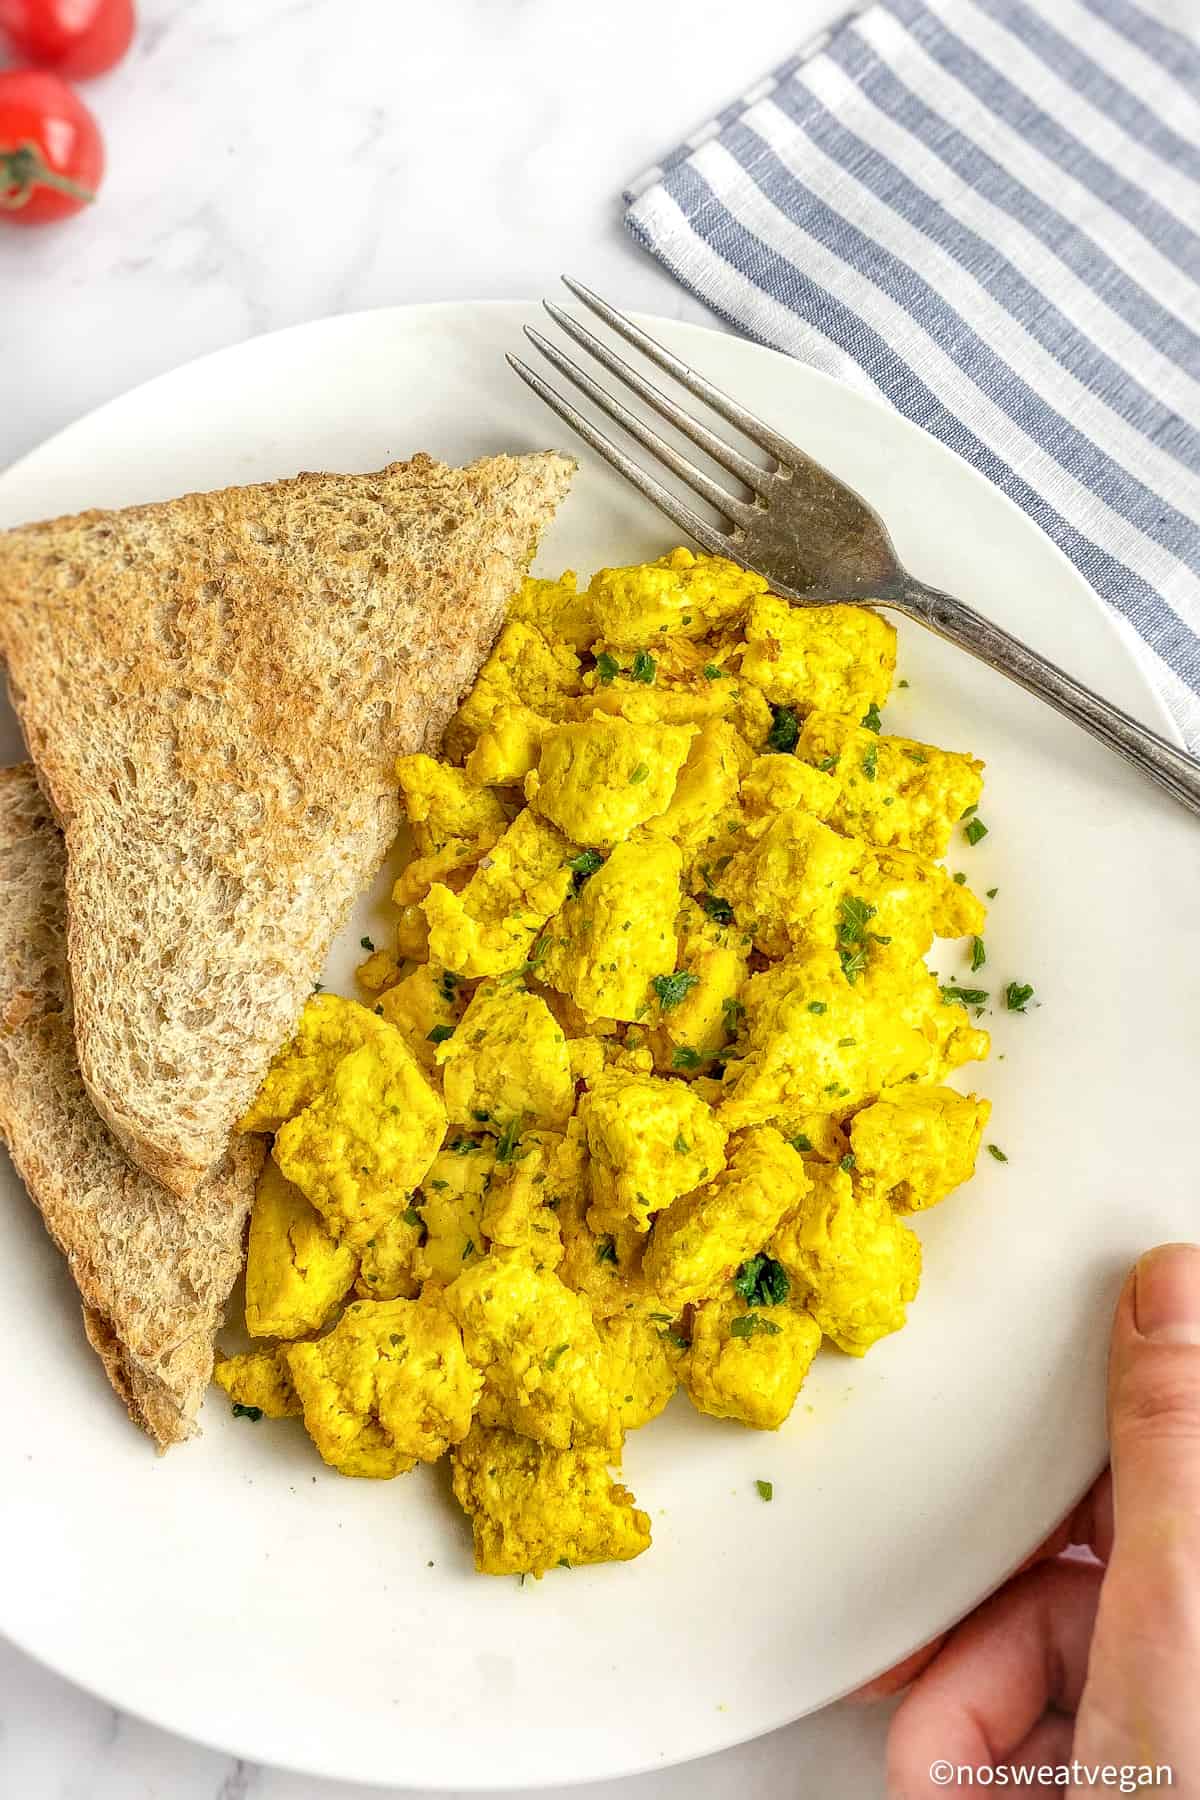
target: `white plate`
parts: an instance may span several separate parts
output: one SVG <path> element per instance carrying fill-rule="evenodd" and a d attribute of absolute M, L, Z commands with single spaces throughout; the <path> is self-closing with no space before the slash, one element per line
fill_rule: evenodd
<path fill-rule="evenodd" d="M 1194 1232 L 1194 1040 L 1200 1003 L 1198 827 L 1097 748 L 1017 690 L 911 627 L 901 634 L 902 672 L 912 683 L 889 707 L 886 723 L 987 757 L 986 841 L 951 852 L 980 890 L 998 884 L 984 984 L 1033 981 L 1039 1008 L 994 1021 L 996 1057 L 973 1077 L 996 1104 L 989 1134 L 1010 1156 L 922 1222 L 924 1285 L 908 1329 L 859 1362 L 823 1352 L 790 1422 L 775 1436 L 699 1419 L 682 1400 L 627 1445 L 626 1478 L 653 1518 L 654 1548 L 635 1565 L 553 1573 L 540 1583 L 477 1578 L 440 1470 L 385 1484 L 348 1481 L 325 1470 L 297 1425 L 252 1427 L 209 1404 L 203 1440 L 157 1461 L 114 1404 L 82 1336 L 72 1287 L 14 1178 L 3 1169 L 0 1244 L 8 1298 L 0 1317 L 5 1423 L 0 1449 L 4 1559 L 0 1627 L 35 1656 L 126 1709 L 254 1759 L 362 1781 L 457 1789 L 614 1776 L 713 1751 L 817 1708 L 900 1657 L 968 1609 L 1012 1568 L 1083 1490 L 1103 1460 L 1102 1376 L 1109 1310 L 1124 1268 L 1143 1246 Z M 0 523 L 320 468 L 367 470 L 421 446 L 450 461 L 566 439 L 503 364 L 533 308 L 454 305 L 348 316 L 257 340 L 176 371 L 77 423 L 0 479 Z M 1142 717 L 1161 723 L 1130 649 L 1078 576 L 1029 522 L 970 469 L 881 405 L 779 355 L 719 334 L 658 320 L 655 330 L 876 502 L 917 573 L 962 595 Z M 675 534 L 596 460 L 586 457 L 573 494 L 541 550 L 546 572 L 658 554 Z M 355 922 L 329 979 L 346 983 L 363 922 Z M 774 1481 L 772 1505 L 756 1497 L 758 1477 Z M 957 951 L 934 965 L 961 974 Z"/>

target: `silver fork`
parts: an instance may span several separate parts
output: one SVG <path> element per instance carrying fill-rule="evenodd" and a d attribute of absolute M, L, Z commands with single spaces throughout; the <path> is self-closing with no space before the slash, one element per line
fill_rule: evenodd
<path fill-rule="evenodd" d="M 859 603 L 891 609 L 926 626 L 1047 702 L 1097 738 L 1192 811 L 1200 814 L 1200 763 L 958 599 L 915 578 L 901 565 L 882 519 L 858 494 L 586 287 L 564 277 L 569 291 L 607 326 L 768 455 L 776 466 L 765 470 L 687 411 L 578 320 L 548 301 L 545 309 L 560 329 L 633 395 L 666 420 L 754 495 L 744 501 L 679 452 L 626 403 L 541 333 L 527 327 L 525 336 L 551 364 L 658 461 L 725 517 L 730 529 L 717 529 L 606 435 L 526 363 L 511 354 L 507 360 L 518 375 L 603 458 L 706 550 L 749 567 L 769 581 L 774 592 L 798 604 Z"/>

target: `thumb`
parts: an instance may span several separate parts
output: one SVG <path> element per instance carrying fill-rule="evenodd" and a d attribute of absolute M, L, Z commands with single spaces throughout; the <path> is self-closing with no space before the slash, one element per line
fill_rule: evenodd
<path fill-rule="evenodd" d="M 1172 1763 L 1181 1784 L 1200 1781 L 1200 1736 L 1195 1699 L 1200 1683 L 1200 1245 L 1161 1246 L 1141 1258 L 1123 1289 L 1114 1322 L 1109 1378 L 1109 1418 L 1115 1523 L 1114 1548 L 1102 1589 L 1086 1685 L 1077 1716 L 1077 1754 L 1086 1760 Z"/>

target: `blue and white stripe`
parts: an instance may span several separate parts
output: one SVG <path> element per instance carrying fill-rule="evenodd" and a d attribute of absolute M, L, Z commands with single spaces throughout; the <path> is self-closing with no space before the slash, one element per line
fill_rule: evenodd
<path fill-rule="evenodd" d="M 851 15 L 710 121 L 629 190 L 627 221 L 632 233 L 713 309 L 751 335 L 844 378 L 867 384 L 981 470 L 1031 515 L 1140 636 L 1157 686 L 1192 746 L 1200 749 L 1200 38 L 1185 34 L 1180 0 L 886 0 Z"/>

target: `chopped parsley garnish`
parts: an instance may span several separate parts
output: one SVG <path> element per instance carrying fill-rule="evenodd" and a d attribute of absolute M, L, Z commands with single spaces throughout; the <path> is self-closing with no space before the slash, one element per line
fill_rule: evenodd
<path fill-rule="evenodd" d="M 913 748 L 908 748 L 905 753 L 913 762 L 922 765 L 927 764 L 928 760 L 926 753 L 922 750 Z"/>
<path fill-rule="evenodd" d="M 497 1142 L 496 1153 L 496 1163 L 505 1164 L 519 1159 L 517 1149 L 520 1139 L 520 1121 L 514 1117 L 505 1126 Z"/>
<path fill-rule="evenodd" d="M 587 880 L 602 867 L 605 859 L 597 849 L 586 849 L 568 860 L 567 866 L 572 872 L 572 885 L 574 893 L 578 895 Z"/>
<path fill-rule="evenodd" d="M 650 772 L 648 766 L 643 763 L 638 763 L 632 771 L 629 777 L 629 784 L 634 785 L 639 784 L 647 779 Z"/>
<path fill-rule="evenodd" d="M 878 706 L 875 702 L 871 702 L 867 712 L 861 720 L 861 726 L 877 734 L 881 732 L 882 720 Z"/>
<path fill-rule="evenodd" d="M 472 1239 L 468 1239 L 463 1250 L 461 1260 L 465 1262 L 474 1252 L 476 1247 Z"/>
<path fill-rule="evenodd" d="M 1017 1012 L 1024 1012 L 1028 1003 L 1033 997 L 1035 991 L 1032 985 L 1010 982 L 1005 991 L 1005 1002 L 1007 1010 Z"/>
<path fill-rule="evenodd" d="M 652 985 L 662 1010 L 666 1011 L 680 1003 L 692 989 L 699 984 L 699 976 L 687 971 L 679 971 L 669 975 L 660 975 L 653 978 Z"/>
<path fill-rule="evenodd" d="M 630 671 L 631 677 L 634 681 L 648 685 L 653 684 L 656 676 L 656 662 L 646 649 L 639 649 L 634 656 Z"/>
<path fill-rule="evenodd" d="M 756 1479 L 755 1486 L 757 1493 L 764 1502 L 771 1502 L 773 1498 L 773 1484 L 770 1480 Z"/>
<path fill-rule="evenodd" d="M 978 809 L 976 804 L 971 804 L 963 810 L 959 818 L 964 821 L 975 815 Z"/>
<path fill-rule="evenodd" d="M 876 781 L 877 771 L 878 745 L 872 745 L 865 753 L 862 759 L 861 768 L 866 779 L 872 782 Z"/>
<path fill-rule="evenodd" d="M 789 1140 L 790 1144 L 798 1153 L 811 1152 L 813 1148 L 812 1142 L 805 1133 L 798 1133 Z"/>
<path fill-rule="evenodd" d="M 722 897 L 710 892 L 707 892 L 696 896 L 697 903 L 714 923 L 725 925 L 733 923 L 734 916 L 731 904 Z"/>
<path fill-rule="evenodd" d="M 986 964 L 987 958 L 986 945 L 981 937 L 976 936 L 972 940 L 970 967 L 972 973 L 976 972 Z"/>
<path fill-rule="evenodd" d="M 361 947 L 365 950 L 371 953 L 375 953 L 375 946 L 372 940 L 369 936 L 363 935 L 360 940 Z"/>
<path fill-rule="evenodd" d="M 1009 1160 L 1005 1152 L 997 1145 L 993 1143 L 988 1143 L 987 1148 L 989 1153 L 993 1158 L 999 1162 L 1005 1163 Z"/>
<path fill-rule="evenodd" d="M 777 1322 L 763 1318 L 758 1312 L 751 1311 L 732 1320 L 730 1327 L 730 1335 L 735 1338 L 747 1338 L 757 1333 L 768 1335 L 779 1335 L 781 1328 Z"/>
<path fill-rule="evenodd" d="M 823 1015 L 827 1010 L 827 1003 L 820 1001 L 810 1001 L 807 1009 L 811 1014 L 818 1015 Z"/>
<path fill-rule="evenodd" d="M 851 1036 L 847 1036 L 838 1040 L 838 1048 L 856 1046 L 857 1040 Z"/>
<path fill-rule="evenodd" d="M 617 1261 L 617 1255 L 613 1236 L 605 1236 L 598 1241 L 596 1253 L 596 1259 L 598 1263 L 609 1263 L 615 1265 Z"/>
<path fill-rule="evenodd" d="M 458 1155 L 466 1155 L 472 1153 L 477 1147 L 470 1139 L 461 1137 L 454 1140 L 449 1147 L 451 1153 Z"/>
<path fill-rule="evenodd" d="M 422 1226 L 423 1221 L 419 1212 L 414 1207 L 409 1206 L 402 1215 L 403 1221 L 411 1226 L 418 1227 Z"/>
<path fill-rule="evenodd" d="M 453 1036 L 455 1028 L 451 1025 L 445 1024 L 438 1024 L 431 1028 L 427 1035 L 427 1041 L 437 1045 Z"/>
<path fill-rule="evenodd" d="M 736 1033 L 739 1027 L 739 1022 L 745 1012 L 745 1006 L 740 1000 L 733 996 L 725 996 L 722 1001 L 722 1009 L 723 1019 L 726 1029 L 732 1033 Z"/>
<path fill-rule="evenodd" d="M 232 1413 L 235 1418 L 241 1417 L 246 1418 L 254 1422 L 260 1421 L 264 1415 L 262 1409 L 256 1406 L 242 1404 L 235 1402 L 232 1407 Z"/>
<path fill-rule="evenodd" d="M 444 999 L 451 1002 L 454 998 L 455 991 L 460 981 L 460 976 L 448 969 L 444 969 L 437 982 L 438 989 Z"/>
<path fill-rule="evenodd" d="M 793 751 L 799 736 L 799 724 L 794 709 L 786 706 L 772 706 L 773 723 L 766 739 L 766 749 L 770 752 L 785 753 Z"/>
<path fill-rule="evenodd" d="M 852 1152 L 848 1152 L 839 1160 L 839 1167 L 841 1171 L 848 1174 L 852 1172 L 855 1166 L 856 1159 Z"/>
<path fill-rule="evenodd" d="M 691 1070 L 700 1067 L 703 1059 L 699 1051 L 689 1046 L 679 1046 L 674 1051 L 672 1059 L 672 1068 L 677 1069 L 684 1069 Z"/>
<path fill-rule="evenodd" d="M 596 659 L 597 674 L 602 685 L 610 685 L 620 672 L 620 667 L 616 660 L 607 652 L 601 652 Z"/>
<path fill-rule="evenodd" d="M 878 909 L 858 896 L 845 895 L 839 903 L 839 922 L 837 936 L 837 947 L 843 974 L 851 986 L 867 967 L 871 943 L 888 944 L 891 937 L 868 931 L 867 926 Z"/>
<path fill-rule="evenodd" d="M 312 990 L 313 994 L 317 994 L 324 991 L 324 984 L 319 981 L 314 982 Z"/>
<path fill-rule="evenodd" d="M 741 1298 L 750 1306 L 780 1305 L 787 1300 L 791 1285 L 788 1274 L 780 1262 L 764 1254 L 759 1254 L 742 1263 L 733 1278 L 733 1286 Z"/>
<path fill-rule="evenodd" d="M 954 873 L 952 878 L 954 882 L 959 885 L 965 885 L 967 878 L 965 872 L 959 871 Z"/>
<path fill-rule="evenodd" d="M 724 677 L 725 671 L 714 664 L 709 663 L 704 666 L 703 670 L 703 674 L 706 680 L 713 681 Z"/>
<path fill-rule="evenodd" d="M 544 1367 L 549 1371 L 553 1370 L 563 1355 L 570 1347 L 569 1342 L 563 1342 L 547 1353 L 544 1359 Z"/>
<path fill-rule="evenodd" d="M 820 761 L 817 765 L 818 771 L 829 773 L 835 771 L 838 766 L 839 759 L 837 755 L 831 755 Z"/>
<path fill-rule="evenodd" d="M 967 842 L 972 846 L 976 845 L 984 837 L 988 834 L 988 827 L 975 815 L 967 821 L 964 832 Z"/>
<path fill-rule="evenodd" d="M 683 1138 L 682 1133 L 678 1133 L 674 1142 L 674 1149 L 677 1154 L 684 1155 L 690 1154 L 690 1147 L 686 1140 Z"/>
<path fill-rule="evenodd" d="M 987 990 L 968 988 L 953 984 L 945 984 L 940 987 L 942 1001 L 948 1004 L 957 1003 L 967 1006 L 981 1007 L 989 1000 L 989 994 Z"/>
<path fill-rule="evenodd" d="M 910 686 L 910 682 L 906 679 L 902 679 L 897 682 L 897 687 L 900 689 L 908 689 Z"/>
<path fill-rule="evenodd" d="M 999 891 L 998 887 L 994 887 L 991 889 L 987 890 L 987 897 L 989 900 L 993 899 L 997 896 Z"/>

